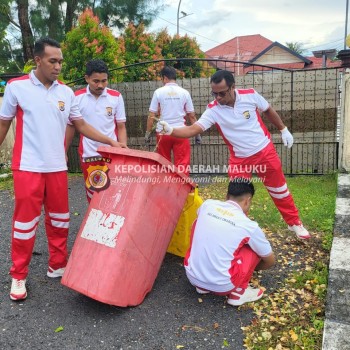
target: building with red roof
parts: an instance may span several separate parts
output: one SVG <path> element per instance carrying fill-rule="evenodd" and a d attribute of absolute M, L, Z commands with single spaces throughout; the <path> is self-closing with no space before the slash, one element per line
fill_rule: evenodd
<path fill-rule="evenodd" d="M 324 64 L 328 67 L 341 67 L 341 60 L 335 60 L 333 61 L 328 59 L 312 57 L 306 57 L 301 55 L 278 42 L 273 42 L 259 34 L 254 35 L 238 36 L 205 52 L 206 58 L 211 59 L 217 59 L 222 61 L 215 62 L 215 67 L 219 69 L 225 69 L 233 71 L 238 75 L 245 74 L 255 71 L 267 70 L 262 66 L 259 70 L 259 65 L 265 65 L 283 69 L 310 69 L 325 68 Z M 225 60 L 245 62 L 240 64 L 227 62 Z"/>

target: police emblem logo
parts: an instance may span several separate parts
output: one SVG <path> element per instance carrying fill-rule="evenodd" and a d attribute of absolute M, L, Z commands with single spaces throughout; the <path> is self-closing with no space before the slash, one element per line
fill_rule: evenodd
<path fill-rule="evenodd" d="M 63 101 L 58 101 L 58 107 L 60 111 L 64 111 L 65 109 L 65 102 Z"/>
<path fill-rule="evenodd" d="M 106 112 L 108 116 L 112 116 L 112 107 L 106 107 Z"/>
<path fill-rule="evenodd" d="M 245 118 L 245 119 L 249 119 L 250 118 L 250 114 L 249 111 L 244 111 L 243 114 Z"/>
<path fill-rule="evenodd" d="M 89 166 L 87 170 L 88 175 L 85 183 L 87 188 L 94 191 L 98 192 L 105 189 L 109 187 L 110 183 L 110 180 L 107 174 L 109 169 L 107 165 L 95 165 L 93 166 Z"/>

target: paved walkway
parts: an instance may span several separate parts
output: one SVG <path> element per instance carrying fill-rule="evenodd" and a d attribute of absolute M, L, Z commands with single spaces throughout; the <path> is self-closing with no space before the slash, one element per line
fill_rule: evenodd
<path fill-rule="evenodd" d="M 329 277 L 328 291 L 326 307 L 326 315 L 323 339 L 323 350 L 350 350 L 350 249 L 350 174 L 339 174 L 338 179 L 338 192 L 336 202 L 336 207 L 334 233 L 334 237 L 330 256 Z"/>

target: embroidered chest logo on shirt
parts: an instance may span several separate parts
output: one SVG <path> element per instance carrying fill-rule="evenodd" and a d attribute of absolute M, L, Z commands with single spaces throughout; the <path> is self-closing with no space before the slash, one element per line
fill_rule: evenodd
<path fill-rule="evenodd" d="M 108 116 L 112 116 L 112 107 L 106 107 L 106 113 Z"/>
<path fill-rule="evenodd" d="M 63 112 L 65 109 L 65 102 L 63 101 L 58 101 L 58 106 L 59 110 Z"/>
<path fill-rule="evenodd" d="M 243 114 L 245 118 L 245 119 L 249 119 L 250 118 L 250 114 L 249 111 L 244 111 Z"/>

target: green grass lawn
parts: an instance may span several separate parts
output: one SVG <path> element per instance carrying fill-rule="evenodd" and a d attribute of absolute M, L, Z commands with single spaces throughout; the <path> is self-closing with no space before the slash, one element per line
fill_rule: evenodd
<path fill-rule="evenodd" d="M 0 178 L 0 190 L 12 190 L 13 186 L 12 175 L 8 176 L 10 177 L 2 178 Z M 1 171 L 0 173 L 1 175 Z"/>
<path fill-rule="evenodd" d="M 313 236 L 307 243 L 299 240 L 287 228 L 264 186 L 260 183 L 254 182 L 256 192 L 249 216 L 260 224 L 272 245 L 278 262 L 271 270 L 255 273 L 253 283 L 258 285 L 263 277 L 269 274 L 274 280 L 277 287 L 266 291 L 264 298 L 257 302 L 244 305 L 242 309 L 252 308 L 256 316 L 252 323 L 241 328 L 245 333 L 245 348 L 256 350 L 309 349 L 321 349 L 328 274 L 329 257 L 332 240 L 332 233 L 334 221 L 337 184 L 337 175 L 323 176 L 299 176 L 287 178 L 288 187 L 294 198 L 304 225 Z M 211 198 L 225 199 L 228 183 L 216 182 L 200 189 L 199 193 L 205 199 Z"/>

